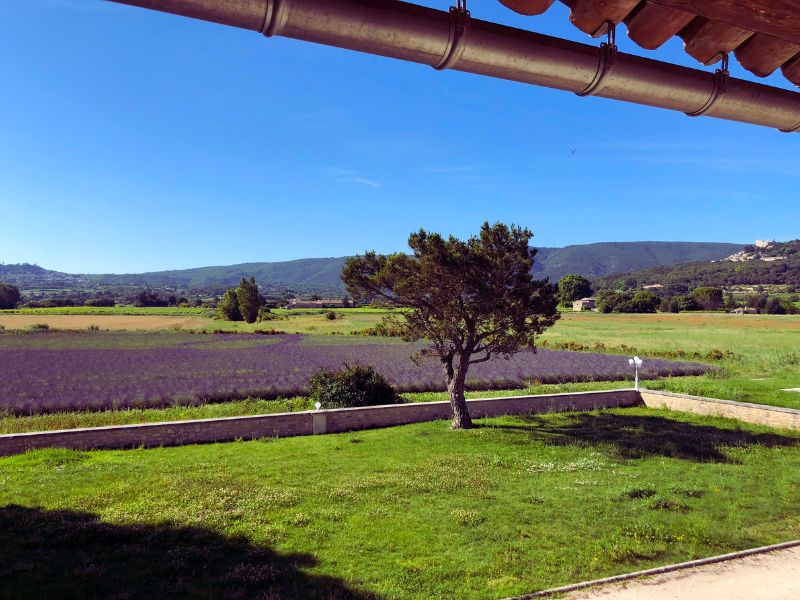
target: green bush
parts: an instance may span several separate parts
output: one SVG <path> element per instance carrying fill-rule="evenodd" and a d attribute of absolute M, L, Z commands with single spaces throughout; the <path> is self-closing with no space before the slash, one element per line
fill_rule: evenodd
<path fill-rule="evenodd" d="M 358 365 L 346 365 L 343 369 L 336 371 L 322 370 L 313 375 L 308 385 L 308 396 L 312 401 L 320 403 L 323 408 L 352 407 L 359 407 L 401 403 L 402 399 L 384 377 L 370 366 Z"/>
<path fill-rule="evenodd" d="M 19 290 L 16 286 L 9 284 L 0 282 L 0 309 L 16 309 L 21 299 L 21 295 Z"/>
<path fill-rule="evenodd" d="M 220 316 L 222 319 L 232 321 L 242 321 L 243 319 L 239 306 L 237 294 L 235 288 L 226 290 L 217 308 Z"/>

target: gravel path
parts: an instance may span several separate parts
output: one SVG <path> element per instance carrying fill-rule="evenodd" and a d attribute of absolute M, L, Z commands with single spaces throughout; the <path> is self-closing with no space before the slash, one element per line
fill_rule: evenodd
<path fill-rule="evenodd" d="M 678 571 L 637 580 L 574 592 L 563 597 L 570 600 L 634 600 L 712 600 L 716 599 L 733 600 L 797 600 L 800 596 L 800 547 L 786 549 Z"/>

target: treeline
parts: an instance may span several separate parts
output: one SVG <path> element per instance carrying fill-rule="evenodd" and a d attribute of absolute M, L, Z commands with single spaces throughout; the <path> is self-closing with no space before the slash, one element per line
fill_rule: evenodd
<path fill-rule="evenodd" d="M 800 301 L 800 294 L 794 293 L 792 286 L 785 286 L 783 295 L 767 295 L 759 285 L 756 291 L 741 300 L 737 300 L 733 294 L 715 286 L 700 286 L 691 290 L 684 283 L 658 286 L 654 289 L 624 289 L 602 288 L 594 293 L 592 283 L 580 275 L 571 274 L 563 277 L 557 284 L 557 295 L 562 306 L 569 307 L 576 300 L 593 296 L 596 304 L 596 310 L 605 313 L 640 313 L 702 311 L 732 311 L 738 308 L 746 308 L 760 313 L 773 314 L 796 314 L 800 312 L 795 303 Z"/>
<path fill-rule="evenodd" d="M 631 290 L 653 284 L 685 286 L 689 289 L 707 286 L 723 288 L 747 285 L 786 285 L 800 288 L 800 254 L 793 254 L 784 258 L 768 262 L 761 260 L 754 260 L 743 262 L 718 262 L 710 263 L 700 262 L 686 263 L 681 265 L 656 267 L 630 273 L 599 278 L 595 283 L 600 288 Z"/>
<path fill-rule="evenodd" d="M 712 286 L 703 286 L 686 293 L 672 293 L 668 290 L 661 290 L 657 293 L 649 290 L 629 291 L 600 290 L 595 296 L 598 311 L 606 313 L 645 313 L 664 312 L 675 313 L 691 311 L 715 311 L 724 310 L 729 312 L 740 308 L 766 314 L 798 314 L 800 311 L 795 304 L 800 298 L 797 294 L 792 294 L 787 297 L 771 296 L 763 292 L 757 292 L 749 295 L 742 301 L 738 301 L 733 294 Z"/>
<path fill-rule="evenodd" d="M 75 292 L 42 299 L 33 299 L 24 297 L 18 287 L 12 284 L 0 282 L 0 309 L 15 309 L 20 307 L 31 308 L 91 307 L 112 307 L 118 304 L 131 305 L 138 307 L 169 307 L 212 306 L 214 302 L 208 303 L 199 297 L 192 300 L 173 294 L 162 295 L 150 290 L 142 290 L 127 295 L 118 302 L 116 297 L 112 293 L 103 292 L 92 294 Z"/>

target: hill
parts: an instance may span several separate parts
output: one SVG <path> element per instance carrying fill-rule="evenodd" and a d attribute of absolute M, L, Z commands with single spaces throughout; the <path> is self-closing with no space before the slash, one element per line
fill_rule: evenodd
<path fill-rule="evenodd" d="M 79 287 L 86 283 L 85 279 L 81 276 L 46 269 L 34 264 L 25 263 L 17 264 L 6 264 L 0 263 L 0 282 L 10 283 L 24 289 L 50 289 Z"/>
<path fill-rule="evenodd" d="M 567 274 L 574 273 L 592 279 L 614 273 L 621 273 L 664 265 L 673 265 L 693 261 L 704 261 L 719 260 L 743 249 L 742 244 L 690 242 L 646 242 L 606 242 L 568 246 L 561 248 L 541 248 L 538 252 L 533 272 L 538 277 L 548 276 L 554 282 Z"/>
<path fill-rule="evenodd" d="M 227 266 L 214 266 L 189 269 L 117 275 L 113 274 L 97 275 L 86 275 L 88 279 L 104 285 L 151 287 L 174 287 L 190 289 L 202 289 L 212 287 L 225 287 L 237 284 L 243 277 L 254 276 L 259 283 L 274 289 L 287 289 L 304 293 L 343 292 L 343 287 L 339 278 L 345 258 L 341 257 L 300 259 L 282 262 L 267 262 L 245 263 Z"/>
<path fill-rule="evenodd" d="M 671 266 L 662 266 L 599 278 L 597 282 L 600 287 L 616 289 L 635 289 L 647 285 L 660 284 L 666 286 L 684 286 L 690 289 L 703 286 L 726 287 L 742 285 L 781 285 L 800 286 L 800 240 L 781 243 L 777 242 L 767 248 L 757 249 L 750 247 L 723 260 L 712 262 L 701 262 L 697 261 Z"/>
<path fill-rule="evenodd" d="M 302 294 L 338 295 L 344 292 L 339 276 L 345 257 L 340 257 L 302 259 L 280 262 L 259 262 L 132 274 L 97 274 L 75 275 L 48 270 L 35 265 L 0 265 L 0 280 L 15 284 L 23 290 L 103 290 L 117 288 L 168 288 L 182 290 L 215 290 L 237 284 L 242 277 L 253 275 L 268 291 L 289 290 Z M 581 274 L 589 278 L 596 278 L 610 273 L 630 271 L 661 265 L 670 265 L 688 261 L 718 260 L 742 250 L 743 246 L 738 244 L 681 242 L 606 242 L 557 248 L 539 248 L 533 272 L 537 278 L 548 277 L 554 281 L 569 273 Z"/>

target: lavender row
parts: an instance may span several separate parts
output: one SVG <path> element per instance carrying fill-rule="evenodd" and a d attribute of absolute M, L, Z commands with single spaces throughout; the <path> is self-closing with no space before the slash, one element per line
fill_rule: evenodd
<path fill-rule="evenodd" d="M 310 376 L 320 368 L 332 369 L 348 364 L 371 364 L 402 392 L 444 390 L 444 378 L 440 365 L 431 359 L 416 365 L 410 357 L 423 346 L 419 344 L 380 343 L 342 340 L 334 345 L 299 335 L 265 336 L 228 335 L 195 337 L 158 334 L 59 334 L 49 333 L 36 340 L 23 335 L 17 344 L 6 335 L 0 345 L 0 411 L 24 414 L 78 410 L 99 410 L 197 404 L 237 399 L 250 396 L 270 398 L 303 394 Z M 468 389 L 495 389 L 523 387 L 531 382 L 551 383 L 625 379 L 632 375 L 626 357 L 591 353 L 540 350 L 520 353 L 507 360 L 500 357 L 471 367 Z M 645 378 L 705 373 L 708 366 L 648 359 L 642 372 Z M 133 347 L 124 346 L 125 335 Z"/>

